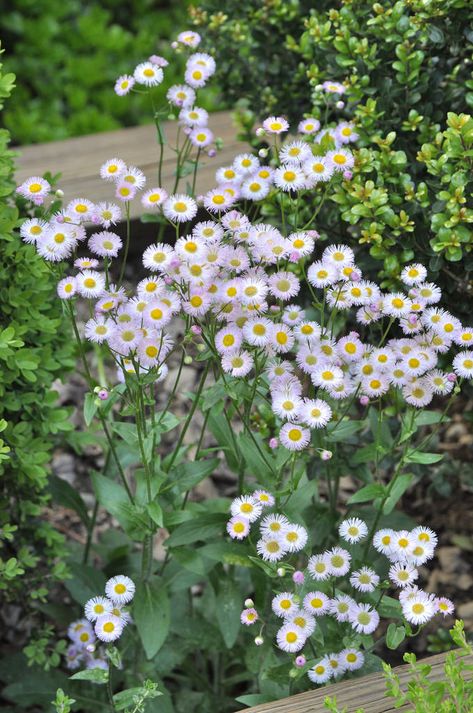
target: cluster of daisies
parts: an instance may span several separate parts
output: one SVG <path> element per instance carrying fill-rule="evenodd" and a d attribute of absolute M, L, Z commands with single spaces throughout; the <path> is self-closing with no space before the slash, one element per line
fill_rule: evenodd
<path fill-rule="evenodd" d="M 72 643 L 66 651 L 66 661 L 68 668 L 73 670 L 83 666 L 87 668 L 108 668 L 108 662 L 102 648 L 96 645 L 96 641 L 108 643 L 116 641 L 121 635 L 126 625 L 131 622 L 131 617 L 125 606 L 132 601 L 135 591 L 135 584 L 128 576 L 120 575 L 108 580 L 105 586 L 105 596 L 98 596 L 91 599 L 85 604 L 84 610 L 85 618 L 72 622 L 68 629 L 68 636 Z"/>
<path fill-rule="evenodd" d="M 179 110 L 179 121 L 184 133 L 191 144 L 199 149 L 207 149 L 214 140 L 214 135 L 207 125 L 208 121 L 208 112 L 195 104 L 197 90 L 203 88 L 211 77 L 215 73 L 216 65 L 214 58 L 209 54 L 201 52 L 193 52 L 187 58 L 184 75 L 184 83 L 171 86 L 167 92 L 166 97 L 171 107 Z M 170 63 L 164 58 L 157 55 L 151 55 L 146 61 L 142 62 L 134 69 L 133 74 L 122 75 L 116 80 L 115 91 L 119 96 L 123 96 L 131 92 L 136 84 L 141 85 L 141 91 L 145 88 L 151 89 L 161 84 L 164 78 L 163 69 Z M 179 34 L 176 41 L 171 44 L 174 49 L 186 47 L 192 50 L 197 47 L 201 39 L 197 32 L 188 31 Z M 215 154 L 215 149 L 208 149 Z"/>
<path fill-rule="evenodd" d="M 354 646 L 359 642 L 357 634 L 372 635 L 378 627 L 380 618 L 377 608 L 389 586 L 400 589 L 399 598 L 403 618 L 412 625 L 423 625 L 437 613 L 452 614 L 454 607 L 450 600 L 423 591 L 415 583 L 419 575 L 418 568 L 433 557 L 437 536 L 430 528 L 419 526 L 410 531 L 378 530 L 371 541 L 374 549 L 389 560 L 388 583 L 384 583 L 374 569 L 368 566 L 353 566 L 354 561 L 360 561 L 360 554 L 339 545 L 322 553 L 309 556 L 305 569 L 295 570 L 292 575 L 294 590 L 279 593 L 272 599 L 272 612 L 284 621 L 276 634 L 276 643 L 279 649 L 289 653 L 297 653 L 294 663 L 297 667 L 306 666 L 306 657 L 301 653 L 310 637 L 315 631 L 319 617 L 331 617 L 345 626 L 340 638 L 351 638 L 353 646 L 336 653 L 328 653 L 314 663 L 308 671 L 309 678 L 316 683 L 322 683 L 345 672 L 359 669 L 364 663 L 364 654 Z M 264 490 L 258 490 L 251 494 L 235 499 L 231 505 L 231 517 L 226 528 L 231 537 L 241 540 L 249 535 L 251 524 L 259 520 L 260 539 L 256 542 L 256 552 L 266 561 L 279 562 L 291 554 L 302 551 L 308 542 L 308 533 L 304 527 L 291 523 L 283 514 L 272 512 L 266 514 L 275 504 L 272 494 Z M 357 517 L 343 520 L 339 527 L 339 537 L 350 547 L 367 539 L 369 526 Z M 250 626 L 259 622 L 265 626 L 252 600 L 247 600 L 241 615 L 242 624 Z M 279 567 L 277 573 L 284 577 L 290 569 Z M 254 638 L 257 645 L 264 643 L 261 635 Z M 314 589 L 314 580 L 321 589 Z"/>

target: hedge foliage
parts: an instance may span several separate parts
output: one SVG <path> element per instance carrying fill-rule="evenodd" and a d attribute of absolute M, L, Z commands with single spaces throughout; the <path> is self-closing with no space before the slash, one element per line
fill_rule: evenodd
<path fill-rule="evenodd" d="M 175 3 L 168 1 L 158 4 L 151 0 L 135 0 L 131 5 L 121 0 L 66 0 L 49 0 L 39 3 L 31 0 L 2 3 L 2 40 L 7 53 L 6 68 L 17 75 L 19 85 L 4 114 L 4 122 L 15 143 L 25 144 L 53 140 L 137 124 L 149 119 L 149 101 L 147 97 L 136 97 L 132 103 L 114 95 L 113 86 L 117 76 L 130 72 L 137 63 L 160 51 L 161 41 L 174 35 L 185 21 L 185 2 Z M 169 69 L 163 90 L 176 79 L 175 69 Z"/>
<path fill-rule="evenodd" d="M 58 559 L 64 555 L 63 536 L 43 517 L 44 507 L 49 503 L 48 482 L 51 453 L 56 435 L 71 430 L 68 409 L 57 407 L 57 394 L 51 385 L 73 365 L 73 346 L 55 294 L 55 284 L 44 261 L 37 255 L 33 246 L 24 246 L 16 230 L 20 223 L 18 210 L 13 200 L 14 184 L 14 153 L 9 150 L 9 133 L 3 128 L 0 132 L 0 484 L 0 598 L 20 604 L 24 614 L 38 611 L 38 604 L 45 601 L 50 584 L 63 579 L 66 573 L 65 564 Z M 0 107 L 13 90 L 15 78 L 12 73 L 3 73 L 0 64 Z"/>
<path fill-rule="evenodd" d="M 467 289 L 473 265 L 472 142 L 472 123 L 467 113 L 473 105 L 472 42 L 473 5 L 466 0 L 407 0 L 375 2 L 323 0 L 317 4 L 296 0 L 290 2 L 245 0 L 238 3 L 204 0 L 192 12 L 195 26 L 204 30 L 207 49 L 216 56 L 218 69 L 217 79 L 226 98 L 232 102 L 243 96 L 249 98 L 242 116 L 247 129 L 259 118 L 273 113 L 286 115 L 293 121 L 304 113 L 322 117 L 326 111 L 325 95 L 316 88 L 327 78 L 345 83 L 345 108 L 340 112 L 329 109 L 329 117 L 354 119 L 360 136 L 353 179 L 335 192 L 331 199 L 338 207 L 338 215 L 332 205 L 318 216 L 317 230 L 346 239 L 347 232 L 358 242 L 369 244 L 371 257 L 382 262 L 381 275 L 387 284 L 394 282 L 405 262 L 415 259 L 422 261 L 433 271 L 453 298 Z M 238 48 L 238 60 L 229 47 Z"/>

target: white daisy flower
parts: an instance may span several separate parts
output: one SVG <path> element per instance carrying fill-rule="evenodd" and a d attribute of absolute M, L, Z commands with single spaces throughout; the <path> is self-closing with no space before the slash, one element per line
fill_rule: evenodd
<path fill-rule="evenodd" d="M 337 270 L 335 266 L 319 261 L 312 264 L 307 271 L 307 280 L 314 286 L 320 288 L 326 287 L 334 283 L 337 278 Z"/>
<path fill-rule="evenodd" d="M 362 568 L 352 573 L 350 580 L 352 587 L 361 592 L 373 592 L 379 583 L 380 579 L 374 570 L 368 567 L 362 567 Z"/>
<path fill-rule="evenodd" d="M 330 608 L 330 599 L 323 592 L 317 591 L 307 593 L 303 600 L 303 608 L 314 616 L 322 616 L 328 613 Z"/>
<path fill-rule="evenodd" d="M 402 611 L 405 618 L 408 622 L 417 626 L 425 624 L 427 622 L 435 615 L 436 611 L 435 599 L 432 598 L 424 592 L 420 592 L 402 602 Z"/>
<path fill-rule="evenodd" d="M 363 603 L 359 603 L 352 605 L 352 606 L 349 612 L 349 621 L 356 632 L 369 635 L 374 632 L 378 626 L 380 619 L 379 615 L 375 609 L 371 605 Z"/>
<path fill-rule="evenodd" d="M 326 683 L 333 675 L 333 670 L 326 656 L 311 668 L 307 673 L 308 677 L 312 682 L 320 685 Z"/>
<path fill-rule="evenodd" d="M 335 547 L 328 551 L 327 554 L 329 573 L 334 576 L 343 576 L 349 571 L 350 567 L 351 555 L 347 550 L 339 547 Z"/>
<path fill-rule="evenodd" d="M 135 585 L 132 579 L 124 575 L 120 575 L 113 577 L 106 582 L 105 588 L 105 592 L 108 598 L 115 604 L 121 605 L 126 604 L 132 600 L 135 592 Z"/>
<path fill-rule="evenodd" d="M 310 444 L 310 431 L 294 423 L 285 423 L 282 427 L 279 433 L 279 437 L 282 445 L 286 447 L 288 450 L 297 451 L 304 449 Z"/>
<path fill-rule="evenodd" d="M 298 125 L 298 132 L 304 134 L 310 135 L 316 133 L 320 128 L 320 123 L 317 119 L 309 117 L 300 121 Z"/>
<path fill-rule="evenodd" d="M 260 502 L 255 499 L 251 494 L 234 499 L 231 504 L 231 514 L 234 516 L 241 515 L 247 518 L 251 523 L 258 519 L 262 513 L 262 506 Z"/>
<path fill-rule="evenodd" d="M 278 630 L 276 637 L 277 644 L 280 649 L 287 652 L 292 653 L 299 651 L 304 646 L 307 637 L 302 629 L 296 625 L 290 623 L 286 623 Z"/>
<path fill-rule="evenodd" d="M 275 562 L 281 559 L 285 555 L 287 551 L 279 536 L 269 536 L 262 538 L 257 542 L 256 547 L 258 553 L 262 558 L 264 560 Z"/>
<path fill-rule="evenodd" d="M 329 578 L 331 573 L 329 563 L 328 553 L 324 553 L 322 554 L 314 555 L 310 557 L 307 565 L 307 569 L 310 576 L 314 579 L 318 581 L 323 581 Z"/>
<path fill-rule="evenodd" d="M 165 216 L 172 222 L 186 222 L 193 219 L 197 213 L 197 205 L 193 198 L 184 194 L 173 194 L 163 203 L 163 211 Z"/>
<path fill-rule="evenodd" d="M 150 87 L 157 86 L 163 81 L 164 75 L 163 70 L 149 61 L 138 64 L 134 70 L 133 75 L 134 78 L 137 83 Z"/>
<path fill-rule="evenodd" d="M 230 374 L 235 377 L 244 377 L 250 372 L 254 365 L 254 361 L 252 356 L 247 350 L 243 350 L 235 352 L 229 354 L 225 354 L 222 358 L 222 367 L 223 371 Z"/>
<path fill-rule="evenodd" d="M 173 85 L 168 89 L 166 96 L 169 102 L 175 106 L 179 107 L 192 106 L 195 100 L 196 96 L 194 89 L 186 85 Z"/>
<path fill-rule="evenodd" d="M 423 282 L 427 275 L 427 269 L 422 265 L 417 263 L 415 264 L 408 265 L 401 271 L 400 279 L 407 285 L 411 286 L 416 285 Z"/>
<path fill-rule="evenodd" d="M 308 538 L 308 534 L 305 528 L 296 524 L 289 524 L 280 535 L 283 542 L 285 543 L 287 551 L 291 553 L 301 551 L 306 545 Z"/>
<path fill-rule="evenodd" d="M 300 628 L 303 633 L 306 637 L 310 636 L 315 630 L 316 626 L 316 622 L 315 617 L 309 614 L 303 610 L 299 609 L 289 616 L 287 620 L 287 624 L 292 624 Z"/>
<path fill-rule="evenodd" d="M 42 203 L 44 199 L 49 193 L 51 189 L 51 186 L 47 180 L 41 177 L 33 176 L 25 180 L 21 185 L 17 187 L 16 192 L 23 196 L 24 198 L 32 200 L 35 202 Z"/>
<path fill-rule="evenodd" d="M 353 671 L 359 669 L 363 666 L 364 662 L 364 656 L 362 652 L 353 648 L 349 648 L 342 650 L 339 654 L 339 658 L 340 664 L 345 671 Z"/>
<path fill-rule="evenodd" d="M 105 597 L 98 596 L 91 599 L 86 602 L 84 609 L 85 615 L 88 620 L 92 622 L 96 621 L 97 618 L 105 614 L 110 614 L 113 608 L 113 604 L 110 600 Z"/>
<path fill-rule="evenodd" d="M 105 277 L 100 273 L 90 270 L 85 270 L 76 276 L 77 290 L 81 296 L 91 299 L 98 297 L 105 291 Z"/>
<path fill-rule="evenodd" d="M 290 525 L 289 521 L 283 514 L 273 513 L 265 516 L 260 523 L 260 530 L 263 537 L 271 536 L 275 535 L 280 536 L 284 534 Z"/>
<path fill-rule="evenodd" d="M 337 621 L 342 623 L 349 621 L 350 611 L 351 607 L 356 603 L 350 596 L 341 594 L 330 600 L 329 607 L 329 612 L 335 617 Z"/>
<path fill-rule="evenodd" d="M 288 143 L 281 147 L 279 154 L 279 159 L 282 164 L 289 164 L 293 163 L 300 164 L 312 156 L 311 150 L 309 145 L 306 141 L 296 140 Z"/>
<path fill-rule="evenodd" d="M 305 188 L 306 184 L 306 177 L 303 171 L 293 164 L 284 165 L 275 170 L 273 178 L 275 185 L 285 191 L 296 191 Z"/>
<path fill-rule="evenodd" d="M 37 218 L 33 218 L 24 221 L 20 228 L 20 234 L 24 242 L 30 244 L 36 243 L 41 237 L 45 235 L 49 225 L 46 221 Z"/>
<path fill-rule="evenodd" d="M 338 528 L 340 536 L 351 544 L 356 543 L 363 539 L 368 533 L 368 528 L 365 522 L 358 518 L 350 518 L 342 522 Z"/>
<path fill-rule="evenodd" d="M 227 531 L 230 536 L 234 539 L 242 540 L 249 534 L 250 530 L 250 522 L 247 518 L 240 515 L 236 515 L 229 520 L 227 524 Z"/>
<path fill-rule="evenodd" d="M 271 116 L 263 121 L 262 126 L 266 132 L 273 134 L 279 134 L 285 132 L 289 129 L 289 125 L 287 121 L 282 117 Z"/>
<path fill-rule="evenodd" d="M 473 351 L 469 350 L 461 352 L 454 357 L 452 366 L 455 373 L 460 377 L 469 379 L 473 378 Z"/>
<path fill-rule="evenodd" d="M 121 175 L 125 172 L 126 168 L 126 163 L 122 160 L 117 158 L 113 158 L 108 160 L 101 166 L 100 171 L 100 175 L 102 179 L 111 181 L 111 180 L 115 181 L 119 179 Z"/>
<path fill-rule="evenodd" d="M 117 640 L 123 632 L 124 624 L 121 619 L 111 614 L 105 614 L 97 619 L 95 625 L 95 633 L 100 640 L 108 643 Z"/>
<path fill-rule="evenodd" d="M 288 592 L 284 592 L 275 596 L 272 601 L 272 610 L 278 617 L 287 618 L 298 612 L 298 604 L 294 597 L 294 594 Z"/>
<path fill-rule="evenodd" d="M 310 184 L 315 184 L 319 182 L 328 182 L 333 175 L 334 171 L 333 165 L 324 157 L 316 156 L 318 157 L 313 157 L 304 162 L 302 167 Z"/>
<path fill-rule="evenodd" d="M 57 293 L 60 299 L 70 299 L 76 295 L 77 289 L 77 282 L 75 277 L 70 276 L 63 279 L 58 283 L 57 288 Z"/>
<path fill-rule="evenodd" d="M 266 197 L 270 191 L 270 186 L 269 182 L 254 176 L 252 176 L 243 182 L 241 186 L 241 195 L 244 199 L 258 201 Z"/>

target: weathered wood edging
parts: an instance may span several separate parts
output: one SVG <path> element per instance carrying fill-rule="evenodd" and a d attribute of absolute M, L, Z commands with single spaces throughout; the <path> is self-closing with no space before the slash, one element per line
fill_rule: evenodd
<path fill-rule="evenodd" d="M 361 678 L 343 681 L 329 686 L 306 692 L 277 701 L 263 704 L 243 710 L 247 713 L 328 713 L 324 705 L 324 700 L 327 696 L 336 697 L 338 707 L 342 710 L 346 706 L 348 713 L 354 713 L 360 707 L 364 709 L 365 713 L 388 713 L 413 711 L 412 705 L 405 705 L 399 708 L 395 708 L 393 699 L 386 696 L 386 687 L 383 673 L 373 673 Z M 446 653 L 442 653 L 420 660 L 421 664 L 429 664 L 432 668 L 428 678 L 432 681 L 439 681 L 444 679 L 444 666 Z M 394 673 L 399 675 L 401 684 L 406 683 L 410 679 L 412 674 L 411 667 L 407 664 L 393 668 Z M 468 655 L 462 659 L 469 664 L 473 664 L 473 655 Z"/>
<path fill-rule="evenodd" d="M 115 157 L 121 158 L 128 164 L 136 166 L 146 174 L 148 188 L 157 186 L 157 167 L 159 155 L 155 124 L 128 128 L 28 146 L 15 148 L 19 153 L 15 178 L 19 184 L 31 175 L 43 175 L 47 170 L 53 174 L 62 173 L 59 186 L 65 193 L 65 202 L 77 197 L 87 198 L 96 202 L 114 200 L 113 186 L 99 177 L 100 166 L 108 159 Z M 235 138 L 236 131 L 229 111 L 212 113 L 209 120 L 209 127 L 215 135 L 223 140 L 223 148 L 214 158 L 202 157 L 196 184 L 197 193 L 203 193 L 216 186 L 215 173 L 218 168 L 231 164 L 236 154 L 246 150 L 247 146 Z M 166 144 L 164 153 L 163 174 L 163 187 L 170 191 L 174 183 L 176 154 Z M 178 124 L 176 120 L 163 123 L 165 134 L 171 146 L 175 145 Z M 144 212 L 139 199 L 131 201 L 130 212 L 132 218 L 136 218 Z M 186 183 L 186 177 L 181 182 L 179 190 L 184 192 Z"/>

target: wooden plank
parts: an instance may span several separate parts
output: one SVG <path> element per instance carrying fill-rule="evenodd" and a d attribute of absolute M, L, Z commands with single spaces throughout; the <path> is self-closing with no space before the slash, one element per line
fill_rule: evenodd
<path fill-rule="evenodd" d="M 156 138 L 156 127 L 152 124 L 143 126 L 122 129 L 53 142 L 18 148 L 16 179 L 18 183 L 33 175 L 41 175 L 48 171 L 62 174 L 58 185 L 65 193 L 65 202 L 77 197 L 83 197 L 97 202 L 114 200 L 114 186 L 99 177 L 100 166 L 108 159 L 117 157 L 141 169 L 147 177 L 147 187 L 157 186 L 157 168 L 159 149 Z M 213 158 L 203 157 L 199 170 L 196 187 L 197 193 L 203 193 L 215 186 L 215 173 L 218 168 L 230 164 L 236 154 L 247 150 L 247 146 L 235 138 L 236 131 L 229 112 L 216 112 L 210 116 L 209 125 L 215 136 L 223 139 L 223 149 Z M 169 143 L 165 146 L 163 166 L 163 185 L 168 191 L 172 190 L 174 183 L 175 154 L 169 146 L 175 146 L 177 131 L 177 122 L 164 122 L 164 130 Z M 139 198 L 131 202 L 131 217 L 138 217 L 143 211 Z M 181 180 L 179 190 L 184 190 L 188 177 Z"/>
<path fill-rule="evenodd" d="M 342 709 L 347 706 L 347 713 L 354 713 L 358 708 L 362 707 L 366 713 L 383 713 L 412 710 L 412 705 L 406 705 L 396 709 L 392 698 L 386 697 L 385 679 L 382 673 L 374 673 L 361 678 L 343 681 L 311 691 L 306 692 L 280 700 L 245 709 L 246 713 L 326 713 L 323 700 L 328 696 L 337 698 L 337 706 Z M 445 652 L 422 660 L 419 663 L 429 664 L 432 668 L 429 678 L 432 682 L 444 679 L 444 672 Z M 408 664 L 394 668 L 394 672 L 399 675 L 401 683 L 407 683 L 410 677 L 410 668 Z M 469 664 L 473 664 L 473 654 L 462 659 Z M 466 672 L 470 679 L 473 674 Z"/>

